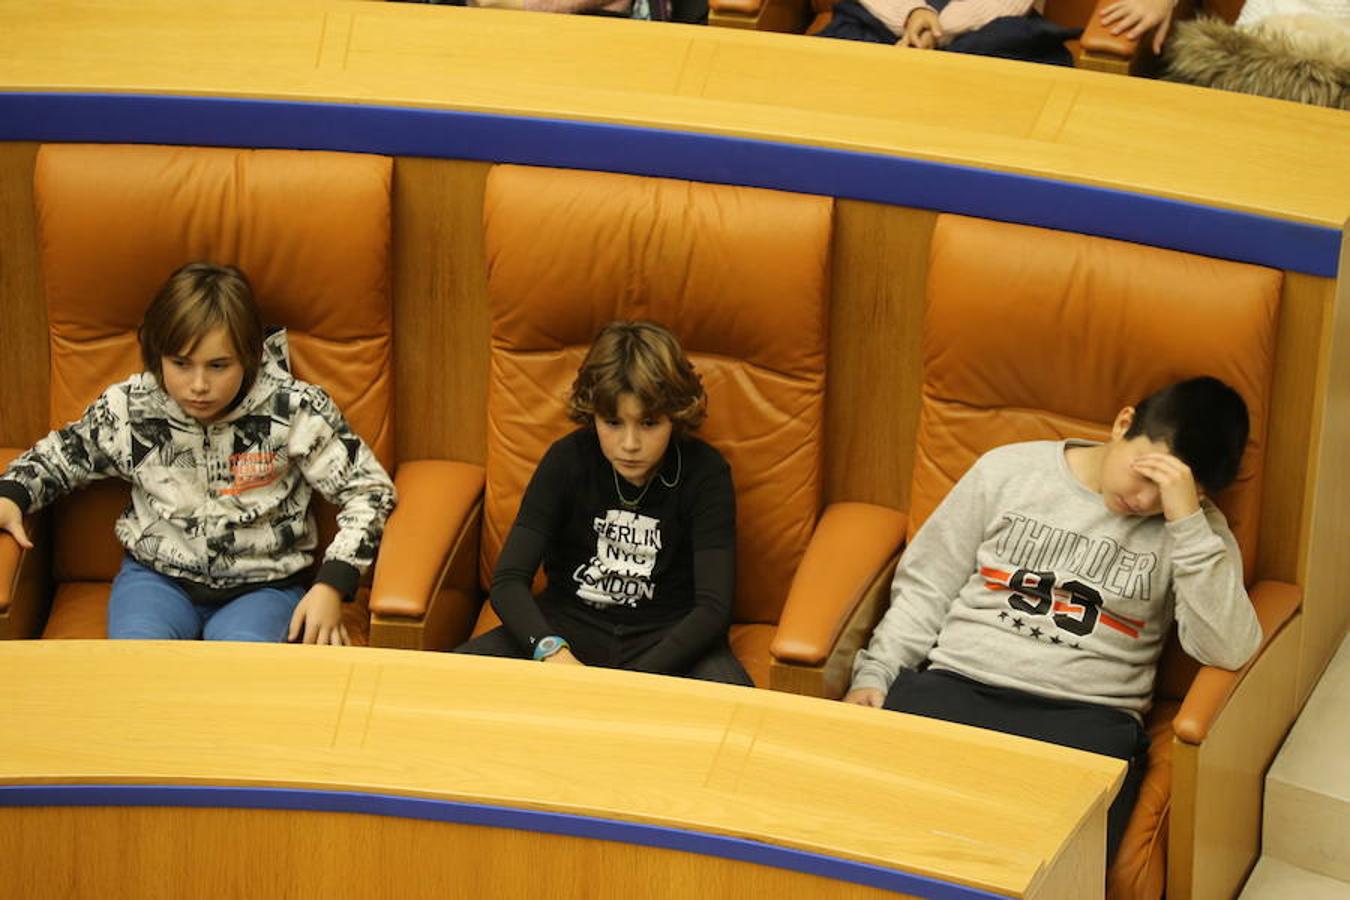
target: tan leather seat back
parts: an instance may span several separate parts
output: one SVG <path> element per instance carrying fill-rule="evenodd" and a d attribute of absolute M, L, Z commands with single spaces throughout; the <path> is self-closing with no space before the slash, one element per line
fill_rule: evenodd
<path fill-rule="evenodd" d="M 75 419 L 104 388 L 142 369 L 136 333 L 147 305 L 167 276 L 183 263 L 200 260 L 237 265 L 249 276 L 266 322 L 288 328 L 293 370 L 298 377 L 325 387 L 387 468 L 394 462 L 392 410 L 392 316 L 390 282 L 390 191 L 392 164 L 388 157 L 320 152 L 102 145 L 46 145 L 38 153 L 35 178 L 39 246 L 51 335 L 51 424 L 55 428 Z M 111 518 L 120 508 L 126 489 L 101 487 L 63 502 L 55 538 L 57 580 L 107 580 L 115 574 L 121 552 L 111 534 Z"/>
<path fill-rule="evenodd" d="M 820 501 L 829 247 L 832 200 L 763 190 L 600 173 L 497 165 L 489 175 L 485 203 L 485 241 L 492 312 L 492 341 L 488 404 L 487 491 L 481 573 L 485 587 L 527 481 L 548 445 L 574 427 L 565 418 L 564 405 L 578 366 L 595 334 L 611 319 L 653 319 L 673 328 L 696 365 L 709 395 L 709 417 L 698 434 L 722 451 L 732 467 L 738 506 L 737 621 L 776 622 L 793 573 L 814 527 Z"/>
<path fill-rule="evenodd" d="M 931 245 L 923 355 L 924 380 L 911 500 L 910 536 L 981 453 L 1012 441 L 1082 436 L 1104 439 L 1117 412 L 1171 382 L 1206 373 L 1232 385 L 1246 399 L 1251 419 L 1251 435 L 1236 483 L 1217 498 L 1242 549 L 1248 581 L 1253 576 L 1281 273 L 1274 270 L 1088 236 L 956 216 L 940 216 Z"/>

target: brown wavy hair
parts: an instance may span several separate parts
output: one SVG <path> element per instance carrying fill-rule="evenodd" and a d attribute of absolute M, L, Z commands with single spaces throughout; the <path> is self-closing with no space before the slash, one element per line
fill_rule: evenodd
<path fill-rule="evenodd" d="M 607 417 L 616 415 L 619 395 L 632 392 L 648 416 L 668 416 L 678 434 L 697 429 L 706 417 L 706 395 L 700 378 L 674 334 L 664 326 L 650 321 L 616 321 L 608 324 L 597 335 L 579 369 L 568 400 L 568 415 L 571 420 L 582 425 L 592 424 L 595 416 Z"/>
<path fill-rule="evenodd" d="M 153 373 L 162 385 L 162 357 L 190 353 L 206 334 L 220 326 L 224 327 L 235 352 L 245 371 L 241 391 L 246 391 L 252 384 L 261 365 L 263 346 L 263 326 L 248 279 L 238 268 L 195 261 L 181 267 L 171 275 L 157 293 L 146 312 L 138 334 L 145 369 Z"/>

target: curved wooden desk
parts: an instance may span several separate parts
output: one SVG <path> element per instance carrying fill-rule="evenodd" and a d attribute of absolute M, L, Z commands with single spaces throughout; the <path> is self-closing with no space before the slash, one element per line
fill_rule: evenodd
<path fill-rule="evenodd" d="M 768 692 L 612 671 L 553 668 L 523 662 L 387 650 L 141 642 L 2 642 L 0 646 L 0 720 L 7 723 L 0 760 L 0 896 L 261 896 L 243 885 L 266 886 L 268 895 L 397 896 L 738 896 L 1090 897 L 1103 886 L 1105 809 L 1124 772 L 1120 761 L 951 724 Z"/>

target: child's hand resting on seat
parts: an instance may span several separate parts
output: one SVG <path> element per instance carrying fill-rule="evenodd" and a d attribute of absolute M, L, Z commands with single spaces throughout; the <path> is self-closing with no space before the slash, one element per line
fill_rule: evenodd
<path fill-rule="evenodd" d="M 904 33 L 901 39 L 898 43 L 903 46 L 921 49 L 932 49 L 943 36 L 937 12 L 929 7 L 918 7 L 911 12 L 906 19 Z"/>
<path fill-rule="evenodd" d="M 342 598 L 338 590 L 326 583 L 316 583 L 302 597 L 292 616 L 286 640 L 293 642 L 341 645 L 350 645 L 351 641 L 341 620 L 342 616 L 341 609 Z"/>
<path fill-rule="evenodd" d="M 849 691 L 843 698 L 843 702 L 875 708 L 881 708 L 885 698 L 885 693 L 877 688 L 868 688 L 864 687 Z"/>
<path fill-rule="evenodd" d="M 1137 40 L 1152 28 L 1158 26 L 1152 45 L 1154 54 L 1160 53 L 1169 31 L 1176 0 L 1118 0 L 1103 8 L 1101 18 L 1102 25 L 1110 29 L 1113 35 L 1123 35 L 1128 39 Z"/>
<path fill-rule="evenodd" d="M 33 545 L 26 534 L 22 520 L 22 512 L 16 503 L 7 498 L 0 498 L 0 531 L 8 531 L 23 549 L 28 550 L 33 549 Z"/>

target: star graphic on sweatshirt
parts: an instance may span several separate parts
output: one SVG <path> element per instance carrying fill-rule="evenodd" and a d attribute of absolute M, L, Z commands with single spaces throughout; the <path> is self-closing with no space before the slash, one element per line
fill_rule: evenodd
<path fill-rule="evenodd" d="M 1053 644 L 1058 645 L 1062 643 L 1061 639 L 1056 635 L 1052 635 L 1050 638 L 1050 642 Z"/>
<path fill-rule="evenodd" d="M 1034 638 L 1039 639 L 1043 631 L 1038 627 L 1033 627 L 1030 632 L 1030 635 Z"/>
<path fill-rule="evenodd" d="M 1005 620 L 1009 618 L 1009 614 L 1005 611 L 1000 611 L 998 614 L 998 619 Z"/>
<path fill-rule="evenodd" d="M 1015 629 L 1019 630 L 1024 627 L 1024 622 L 1019 618 L 1014 618 L 1012 621 L 1012 625 Z"/>

